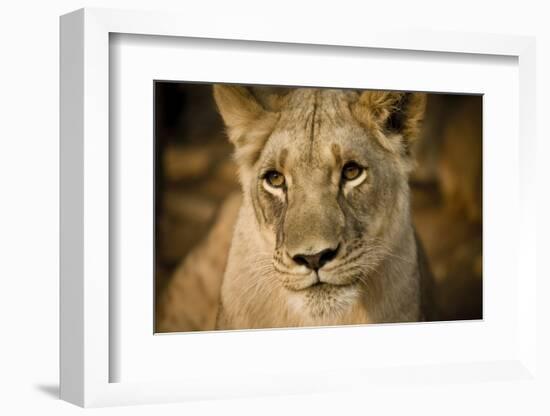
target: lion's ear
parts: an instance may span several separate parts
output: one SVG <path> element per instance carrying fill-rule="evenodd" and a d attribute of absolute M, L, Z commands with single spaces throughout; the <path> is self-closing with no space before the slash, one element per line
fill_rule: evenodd
<path fill-rule="evenodd" d="M 412 147 L 418 136 L 426 105 L 426 93 L 410 93 L 375 91 L 363 91 L 359 96 L 357 101 L 353 103 L 351 109 L 356 119 L 360 122 L 379 139 L 380 143 L 389 150 L 402 152 L 405 156 L 410 156 Z"/>
<path fill-rule="evenodd" d="M 220 113 L 227 127 L 231 129 L 239 126 L 246 125 L 261 117 L 264 110 L 252 94 L 250 90 L 244 87 L 225 85 L 214 85 L 214 97 Z"/>
<path fill-rule="evenodd" d="M 249 88 L 237 86 L 223 85 L 218 84 L 214 86 L 214 97 L 220 113 L 228 130 L 228 135 L 231 142 L 235 145 L 237 161 L 244 163 L 250 164 L 254 163 L 257 159 L 278 118 L 278 114 L 265 108 L 255 96 Z"/>

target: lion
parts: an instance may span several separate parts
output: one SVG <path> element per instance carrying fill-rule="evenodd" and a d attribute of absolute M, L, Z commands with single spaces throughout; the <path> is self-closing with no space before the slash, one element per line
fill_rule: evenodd
<path fill-rule="evenodd" d="M 222 283 L 215 327 L 223 330 L 404 322 L 412 322 L 431 319 L 431 275 L 411 220 L 408 177 L 414 166 L 414 146 L 425 111 L 426 94 L 417 93 L 311 88 L 288 88 L 282 93 L 278 88 L 214 85 L 214 98 L 234 147 L 242 191 L 242 200 L 235 223 Z"/>

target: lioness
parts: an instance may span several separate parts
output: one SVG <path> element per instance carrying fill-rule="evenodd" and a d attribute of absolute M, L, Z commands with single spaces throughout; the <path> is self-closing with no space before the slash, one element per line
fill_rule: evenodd
<path fill-rule="evenodd" d="M 408 175 L 413 166 L 412 147 L 425 111 L 425 94 L 303 88 L 289 89 L 283 94 L 275 89 L 214 85 L 214 96 L 235 151 L 243 193 L 243 199 L 234 230 L 221 290 L 216 329 L 238 329 L 418 321 L 429 318 L 429 277 L 411 221 Z"/>

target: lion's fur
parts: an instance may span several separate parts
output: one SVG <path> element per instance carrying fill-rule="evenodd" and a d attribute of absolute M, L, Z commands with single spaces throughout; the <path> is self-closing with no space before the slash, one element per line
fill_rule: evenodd
<path fill-rule="evenodd" d="M 410 217 L 408 175 L 413 165 L 412 150 L 424 112 L 425 94 L 297 88 L 278 95 L 269 89 L 216 85 L 214 89 L 215 99 L 228 130 L 240 171 L 243 199 L 235 227 L 222 286 L 217 329 L 257 328 L 417 321 L 423 318 L 423 281 L 418 261 L 419 252 Z M 293 263 L 291 254 L 318 251 L 325 247 L 336 248 L 337 256 L 316 276 L 328 284 L 308 287 L 313 274 Z M 342 165 L 349 159 L 357 159 L 368 167 L 366 180 L 353 189 L 344 189 L 339 181 Z M 268 167 L 285 173 L 289 185 L 284 194 L 267 192 L 261 175 Z"/>
<path fill-rule="evenodd" d="M 234 226 L 240 207 L 242 198 L 240 194 L 234 193 L 225 200 L 218 213 L 215 223 L 205 238 L 183 259 L 170 280 L 167 288 L 162 292 L 159 304 L 157 319 L 156 331 L 163 332 L 198 330 L 211 330 L 215 328 L 222 279 L 225 269 Z"/>

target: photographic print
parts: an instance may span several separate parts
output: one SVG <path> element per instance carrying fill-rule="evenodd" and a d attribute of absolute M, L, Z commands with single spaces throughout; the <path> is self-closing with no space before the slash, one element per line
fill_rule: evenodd
<path fill-rule="evenodd" d="M 172 332 L 307 327 L 482 319 L 482 96 L 440 93 L 194 83 L 158 81 L 154 82 L 155 110 L 155 332 Z"/>

